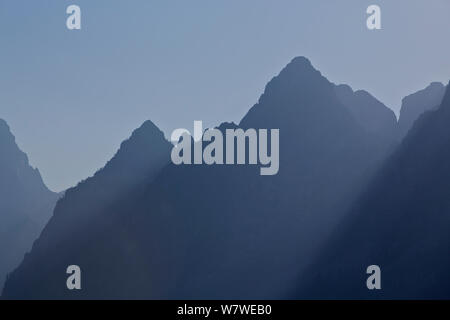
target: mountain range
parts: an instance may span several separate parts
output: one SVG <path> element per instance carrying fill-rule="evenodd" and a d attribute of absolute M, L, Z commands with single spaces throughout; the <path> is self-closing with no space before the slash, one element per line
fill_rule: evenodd
<path fill-rule="evenodd" d="M 335 231 L 312 264 L 308 272 L 301 278 L 297 297 L 319 298 L 368 299 L 450 299 L 450 277 L 448 273 L 450 258 L 448 254 L 450 247 L 449 235 L 450 209 L 449 193 L 450 187 L 450 153 L 448 147 L 450 143 L 450 86 L 447 86 L 446 93 L 439 107 L 431 109 L 420 116 L 394 153 L 388 158 Z M 367 276 L 364 269 L 371 265 L 377 265 L 381 268 L 382 290 L 367 290 L 365 283 Z"/>
<path fill-rule="evenodd" d="M 30 250 L 33 242 L 39 235 L 41 231 L 50 218 L 55 204 L 59 195 L 50 191 L 45 185 L 38 170 L 33 168 L 29 165 L 28 158 L 18 147 L 9 127 L 5 121 L 0 119 L 0 234 L 0 288 L 2 288 L 7 274 L 19 265 L 25 253 Z"/>
<path fill-rule="evenodd" d="M 317 279 L 323 279 L 319 271 L 330 261 L 327 252 L 335 252 L 332 245 L 356 240 L 342 235 L 356 215 L 355 202 L 380 191 L 400 192 L 401 186 L 384 180 L 375 191 L 365 191 L 380 175 L 392 176 L 386 168 L 395 161 L 407 141 L 419 139 L 409 137 L 426 135 L 418 127 L 440 102 L 443 85 L 434 84 L 403 101 L 402 114 L 408 119 L 398 123 L 393 112 L 366 91 L 355 91 L 347 85 L 336 85 L 327 79 L 303 56 L 294 59 L 275 77 L 269 82 L 259 100 L 238 124 L 224 122 L 217 129 L 280 129 L 280 171 L 275 176 L 260 176 L 258 168 L 251 166 L 174 165 L 170 161 L 171 145 L 153 122 L 147 121 L 124 142 L 115 156 L 92 177 L 69 189 L 57 204 L 51 219 L 18 268 L 8 277 L 2 299 L 254 299 L 303 297 L 303 289 L 314 285 L 303 278 L 315 262 Z M 83 290 L 69 291 L 66 287 L 66 267 L 73 264 L 80 265 L 83 277 Z M 428 154 L 415 155 L 413 150 L 407 155 L 417 161 Z M 384 243 L 376 247 L 382 250 Z"/>

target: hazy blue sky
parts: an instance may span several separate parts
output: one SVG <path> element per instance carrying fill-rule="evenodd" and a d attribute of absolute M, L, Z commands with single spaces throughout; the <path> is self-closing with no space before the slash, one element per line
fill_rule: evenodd
<path fill-rule="evenodd" d="M 424 87 L 432 81 L 447 82 L 450 78 L 450 0 L 388 0 L 384 1 L 346 0 L 273 1 L 253 0 L 178 1 L 124 0 L 0 0 L 0 116 L 10 124 L 20 146 L 29 156 L 32 164 L 39 168 L 48 186 L 57 191 L 64 189 L 91 175 L 111 157 L 125 138 L 146 119 L 150 119 L 169 135 L 174 128 L 183 127 L 191 128 L 193 120 L 202 120 L 209 126 L 225 121 L 238 121 L 257 100 L 267 82 L 295 56 L 304 55 L 333 82 L 350 84 L 354 89 L 366 89 L 395 110 L 399 108 L 402 97 Z M 366 27 L 366 8 L 371 4 L 379 4 L 382 10 L 382 31 L 369 31 Z M 82 31 L 66 30 L 66 6 L 76 4 L 82 8 Z"/>

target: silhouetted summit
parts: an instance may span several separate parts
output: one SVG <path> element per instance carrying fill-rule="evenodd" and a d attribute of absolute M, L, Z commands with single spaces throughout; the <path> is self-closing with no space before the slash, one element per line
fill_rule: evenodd
<path fill-rule="evenodd" d="M 27 155 L 20 150 L 17 145 L 8 125 L 4 120 L 0 119 L 0 258 L 0 288 L 2 288 L 7 273 L 12 272 L 14 268 L 18 266 L 25 253 L 30 250 L 33 243 L 50 217 L 58 195 L 49 191 L 43 182 L 39 170 L 32 168 L 29 164 Z"/>
<path fill-rule="evenodd" d="M 31 253 L 11 276 L 3 293 L 3 298 L 209 298 L 278 298 L 291 291 L 300 272 L 310 261 L 314 253 L 353 200 L 355 193 L 383 160 L 392 141 L 367 131 L 338 99 L 334 85 L 318 72 L 306 58 L 300 57 L 293 60 L 268 83 L 261 97 L 240 122 L 239 129 L 280 129 L 280 169 L 277 175 L 261 176 L 256 165 L 175 165 L 154 159 L 169 159 L 169 143 L 161 138 L 156 138 L 152 144 L 136 143 L 138 135 L 129 140 L 133 147 L 127 148 L 123 145 L 114 159 L 99 173 L 68 192 L 58 204 L 53 217 Z M 70 264 L 78 264 L 85 274 L 83 290 L 75 292 L 65 290 L 66 276 L 64 270 Z M 134 175 L 138 186 L 121 191 L 124 179 L 105 179 L 102 174 L 114 177 L 136 165 L 134 157 L 142 157 L 142 172 L 157 172 Z M 235 124 L 221 124 L 220 129 L 235 128 Z M 112 202 L 110 190 L 116 190 Z"/>
<path fill-rule="evenodd" d="M 32 253 L 26 257 L 19 269 L 11 276 L 10 280 L 16 279 L 16 274 L 26 274 L 24 278 L 17 279 L 24 285 L 29 286 L 36 292 L 43 294 L 50 291 L 54 296 L 64 296 L 65 286 L 58 286 L 48 278 L 64 281 L 65 273 L 54 272 L 54 266 L 65 266 L 63 271 L 71 264 L 78 263 L 88 271 L 108 274 L 116 265 L 107 264 L 112 262 L 105 257 L 112 251 L 119 250 L 117 246 L 123 247 L 125 251 L 132 251 L 133 244 L 125 241 L 122 227 L 116 221 L 117 213 L 125 210 L 124 215 L 133 215 L 131 207 L 123 208 L 119 205 L 124 198 L 130 198 L 153 179 L 163 166 L 169 164 L 171 144 L 165 140 L 163 133 L 150 121 L 146 121 L 139 129 L 134 131 L 129 139 L 123 142 L 115 156 L 100 170 L 92 177 L 82 182 L 77 186 L 66 191 L 64 197 L 58 202 L 53 215 L 38 241 L 34 245 Z M 39 278 L 32 272 L 36 260 L 44 262 Z M 33 296 L 33 293 L 25 294 L 9 289 L 14 295 L 18 294 L 21 298 Z M 100 241 L 106 241 L 103 248 L 99 251 L 92 251 Z M 124 264 L 132 263 L 123 255 Z M 51 258 L 52 254 L 58 254 L 57 259 Z M 79 253 L 86 258 L 80 258 Z M 8 284 L 5 289 L 8 293 Z M 79 248 L 84 248 L 80 253 Z"/>
<path fill-rule="evenodd" d="M 366 91 L 362 90 L 353 91 L 351 87 L 347 85 L 338 85 L 334 88 L 339 99 L 348 109 L 361 126 L 369 131 L 369 132 L 380 135 L 388 139 L 391 139 L 395 136 L 397 128 L 397 120 L 394 112 Z"/>
<path fill-rule="evenodd" d="M 98 172 L 97 176 L 108 180 L 112 183 L 123 188 L 125 184 L 135 184 L 140 180 L 145 180 L 149 179 L 159 171 L 161 167 L 169 162 L 168 154 L 171 146 L 165 138 L 163 132 L 156 127 L 152 122 L 148 120 L 142 124 L 140 128 L 136 129 L 132 134 L 130 138 L 122 143 L 119 150 L 103 169 Z"/>
<path fill-rule="evenodd" d="M 441 83 L 437 82 L 433 82 L 426 88 L 408 96 L 403 99 L 399 120 L 399 132 L 400 138 L 403 138 L 411 128 L 416 120 L 426 111 L 438 108 L 442 101 L 442 99 L 445 93 L 445 86 Z"/>

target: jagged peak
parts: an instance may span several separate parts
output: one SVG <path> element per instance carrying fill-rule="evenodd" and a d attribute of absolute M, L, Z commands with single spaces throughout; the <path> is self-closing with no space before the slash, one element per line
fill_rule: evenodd
<path fill-rule="evenodd" d="M 344 92 L 346 94 L 353 94 L 360 97 L 364 97 L 372 99 L 377 102 L 384 105 L 383 103 L 369 92 L 365 90 L 362 89 L 354 90 L 350 85 L 346 84 L 337 84 L 336 87 L 340 92 Z M 385 107 L 389 109 L 391 109 L 386 106 Z"/>
<path fill-rule="evenodd" d="M 116 180 L 118 175 L 121 183 L 136 182 L 136 175 L 141 178 L 146 178 L 146 176 L 141 176 L 144 169 L 152 166 L 152 159 L 159 161 L 166 157 L 168 160 L 170 156 L 170 142 L 166 140 L 163 132 L 151 121 L 147 120 L 138 128 L 133 131 L 130 137 L 122 142 L 119 148 L 111 159 L 91 177 L 82 181 L 75 187 L 67 190 L 67 195 L 77 191 L 81 185 L 94 183 L 96 179 L 114 176 Z"/>
<path fill-rule="evenodd" d="M 142 148 L 147 148 L 144 146 L 151 145 L 160 145 L 169 144 L 165 137 L 163 132 L 151 121 L 147 120 L 138 128 L 134 130 L 129 138 L 122 142 L 120 147 L 115 156 L 110 160 L 113 161 L 119 157 L 129 155 L 129 152 L 143 152 Z"/>
<path fill-rule="evenodd" d="M 143 135 L 141 134 L 148 135 L 153 135 L 161 137 L 161 135 L 164 139 L 164 133 L 150 120 L 146 120 L 141 126 L 133 131 L 132 136 L 132 137 L 136 135 Z"/>
<path fill-rule="evenodd" d="M 151 143 L 156 141 L 160 141 L 163 143 L 168 142 L 165 137 L 163 132 L 151 121 L 147 120 L 138 128 L 134 130 L 129 138 L 122 142 L 119 150 L 116 156 L 124 149 L 135 148 L 140 148 L 139 144 L 140 146 L 143 142 L 144 144 Z"/>
<path fill-rule="evenodd" d="M 350 97 L 369 100 L 383 108 L 382 109 L 387 111 L 392 114 L 393 118 L 395 115 L 391 108 L 390 108 L 374 96 L 369 92 L 363 89 L 353 90 L 352 87 L 346 84 L 338 84 L 340 85 L 335 85 L 336 91 L 338 95 L 341 97 L 352 98 Z"/>
<path fill-rule="evenodd" d="M 428 86 L 418 91 L 406 96 L 402 99 L 402 108 L 412 100 L 418 96 L 422 96 L 428 94 L 435 94 L 441 91 L 445 90 L 445 86 L 440 82 L 431 82 Z"/>
<path fill-rule="evenodd" d="M 315 69 L 308 58 L 301 56 L 293 59 L 282 69 L 280 73 L 269 81 L 265 88 L 264 92 L 259 101 L 267 94 L 272 91 L 281 91 L 285 92 L 294 90 L 297 94 L 301 93 L 297 90 L 303 88 L 303 94 L 308 93 L 310 88 L 323 88 L 327 87 L 331 89 L 331 83 L 327 78 L 323 76 L 319 70 Z"/>
<path fill-rule="evenodd" d="M 308 74 L 315 73 L 321 76 L 321 74 L 312 64 L 310 60 L 303 56 L 298 56 L 300 57 L 296 57 L 289 62 L 283 69 L 280 73 L 280 76 L 284 74 L 284 73 L 293 72 L 300 74 L 304 73 Z"/>
<path fill-rule="evenodd" d="M 293 58 L 289 64 L 287 65 L 296 65 L 310 68 L 314 68 L 313 67 L 310 60 L 307 58 L 303 56 L 299 56 L 294 58 Z"/>

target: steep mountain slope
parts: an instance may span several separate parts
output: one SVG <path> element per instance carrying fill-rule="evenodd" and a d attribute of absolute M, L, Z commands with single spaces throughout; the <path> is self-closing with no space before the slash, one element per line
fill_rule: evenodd
<path fill-rule="evenodd" d="M 450 298 L 450 277 L 448 271 L 450 267 L 450 179 L 450 85 L 447 90 L 440 107 L 425 113 L 418 119 L 396 152 L 388 159 L 367 190 L 355 206 L 344 223 L 338 228 L 320 257 L 304 275 L 298 297 L 319 298 L 446 298 Z M 366 268 L 372 264 L 379 265 L 381 269 L 382 289 L 370 291 L 366 287 Z"/>
<path fill-rule="evenodd" d="M 416 120 L 426 111 L 436 109 L 441 104 L 445 91 L 445 87 L 442 83 L 434 82 L 424 89 L 405 97 L 402 101 L 402 106 L 401 108 L 398 126 L 399 136 L 402 139 L 406 135 L 413 125 Z"/>
<path fill-rule="evenodd" d="M 343 105 L 347 107 L 350 112 L 358 122 L 362 126 L 370 132 L 377 134 L 390 139 L 394 136 L 397 129 L 397 120 L 394 112 L 367 92 L 363 90 L 353 91 L 351 87 L 347 85 L 337 85 L 335 88 L 336 94 Z"/>
<path fill-rule="evenodd" d="M 71 190 L 58 205 L 54 216 L 30 254 L 10 278 L 3 293 L 5 298 L 278 298 L 291 290 L 292 282 L 348 206 L 355 192 L 382 160 L 391 146 L 393 138 L 382 137 L 363 128 L 336 96 L 334 85 L 325 78 L 304 58 L 296 58 L 268 83 L 264 93 L 238 125 L 224 123 L 218 128 L 223 132 L 228 128 L 280 129 L 280 168 L 277 175 L 261 177 L 258 165 L 166 165 L 154 180 L 143 177 L 141 186 L 126 193 L 121 192 L 112 205 L 98 209 L 98 202 L 85 204 L 84 198 L 102 187 L 95 177 L 89 181 L 93 187 L 82 197 L 76 197 L 84 185 Z M 64 271 L 69 264 L 78 264 L 83 270 L 83 291 L 71 292 L 65 288 L 66 275 Z M 80 214 L 83 218 L 83 224 L 78 223 Z M 85 209 L 77 208 L 83 203 Z"/>
<path fill-rule="evenodd" d="M 31 254 L 26 256 L 20 267 L 11 276 L 10 280 L 14 281 L 18 273 L 27 275 L 18 280 L 21 285 L 16 292 L 12 290 L 14 295 L 20 298 L 27 298 L 39 296 L 30 294 L 37 292 L 44 292 L 50 289 L 55 290 L 53 294 L 57 296 L 63 293 L 65 286 L 52 288 L 53 282 L 48 282 L 49 288 L 42 288 L 47 285 L 46 280 L 50 278 L 62 279 L 64 285 L 65 269 L 58 269 L 62 262 L 65 267 L 78 262 L 71 259 L 75 249 L 81 247 L 89 254 L 89 248 L 95 244 L 95 238 L 102 237 L 103 233 L 115 220 L 115 212 L 120 209 L 115 205 L 122 197 L 126 197 L 133 192 L 152 180 L 158 171 L 170 161 L 169 156 L 171 145 L 166 141 L 162 132 L 151 122 L 147 120 L 139 129 L 135 130 L 129 140 L 123 142 L 119 150 L 103 169 L 99 170 L 94 176 L 80 183 L 77 187 L 67 190 L 64 196 L 58 203 L 52 217 L 39 238 L 34 245 Z M 116 225 L 111 236 L 110 245 L 114 246 L 116 239 L 122 240 L 120 226 Z M 109 261 L 99 259 L 94 267 L 101 268 Z M 41 260 L 40 271 L 36 273 L 34 260 Z M 88 258 L 95 259 L 107 253 L 99 251 Z M 20 292 L 22 286 L 30 287 L 31 293 Z M 119 243 L 125 247 L 132 245 L 128 243 Z M 4 290 L 8 291 L 7 283 Z"/>
<path fill-rule="evenodd" d="M 58 196 L 46 188 L 38 170 L 33 168 L 29 165 L 27 156 L 17 146 L 14 137 L 5 121 L 0 119 L 0 288 L 2 288 L 6 275 L 18 266 L 25 253 L 29 250 L 50 217 Z"/>

